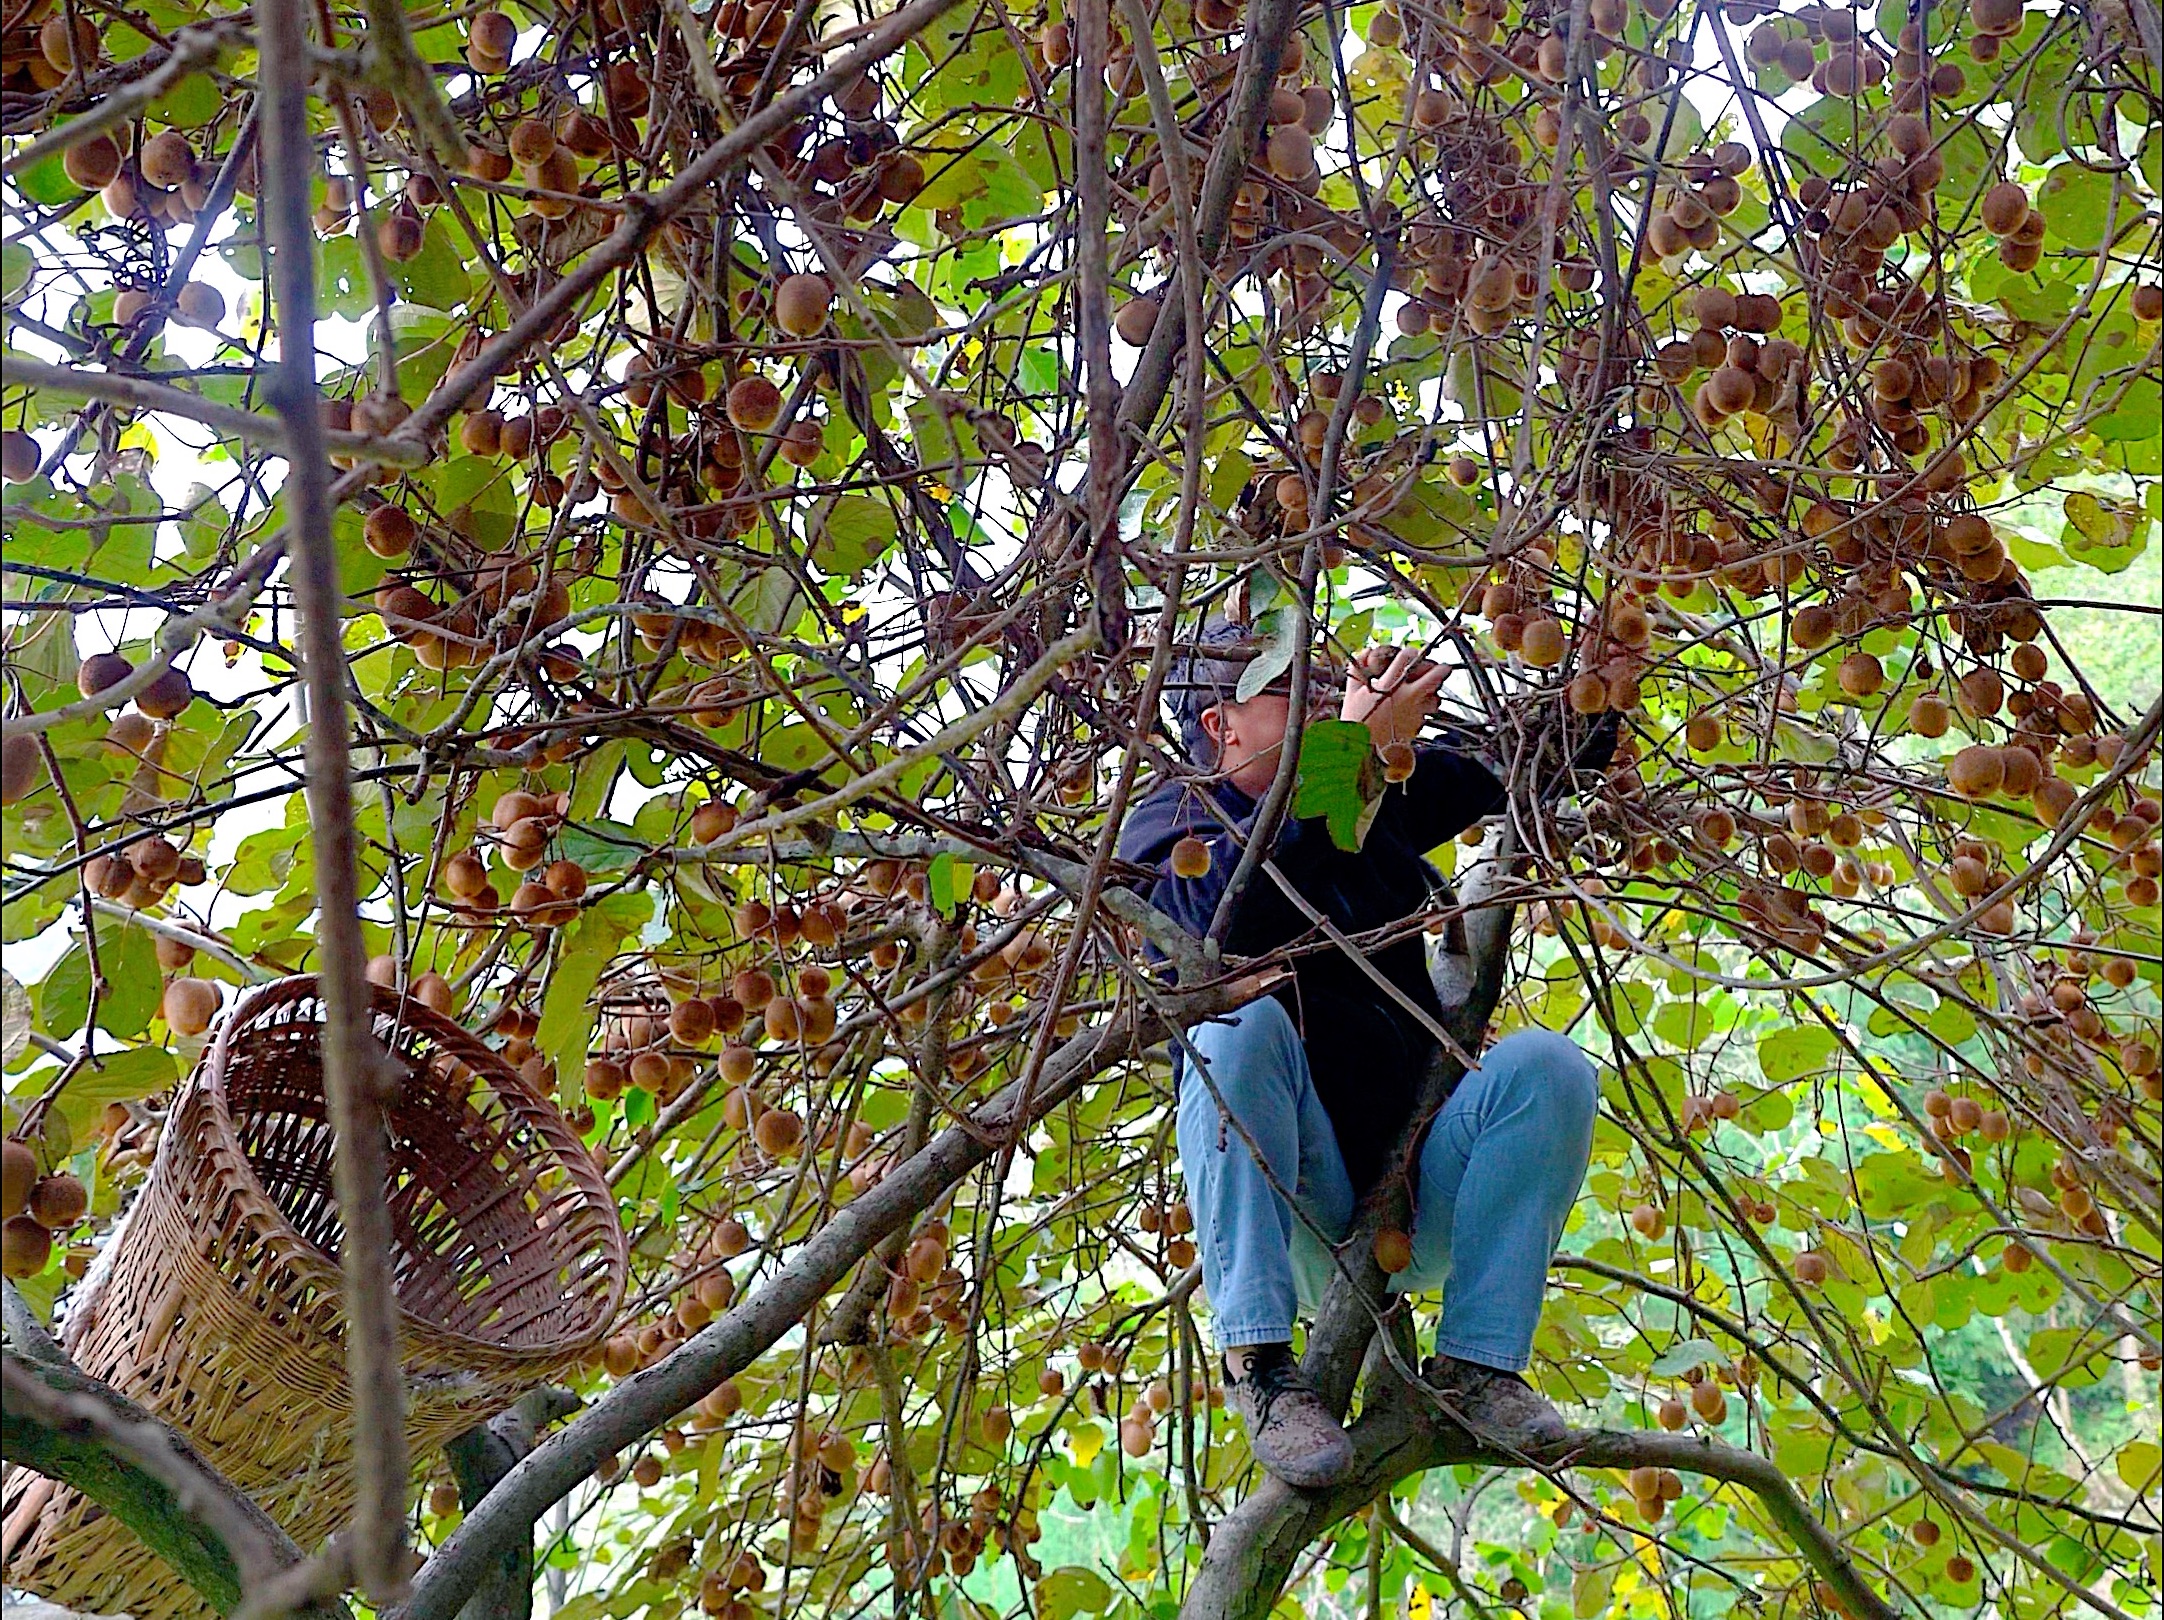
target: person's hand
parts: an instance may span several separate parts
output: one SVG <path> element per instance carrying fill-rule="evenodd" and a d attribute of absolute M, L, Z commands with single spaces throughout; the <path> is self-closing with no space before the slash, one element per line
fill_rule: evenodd
<path fill-rule="evenodd" d="M 1438 690 L 1449 673 L 1445 666 L 1420 658 L 1412 649 L 1374 646 L 1364 650 L 1350 666 L 1340 718 L 1367 724 L 1378 750 L 1413 741 L 1427 716 L 1436 708 Z"/>

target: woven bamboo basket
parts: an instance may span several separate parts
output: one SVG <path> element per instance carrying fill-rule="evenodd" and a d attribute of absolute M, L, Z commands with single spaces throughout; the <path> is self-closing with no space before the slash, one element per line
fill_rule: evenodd
<path fill-rule="evenodd" d="M 337 1213 L 320 1057 L 322 1006 L 313 978 L 298 976 L 244 993 L 176 1101 L 145 1189 L 66 1317 L 61 1340 L 81 1366 L 173 1423 L 309 1550 L 350 1513 L 349 1430 Z M 588 1357 L 611 1325 L 625 1289 L 627 1246 L 606 1181 L 567 1122 L 493 1050 L 416 1002 L 377 988 L 372 1027 L 405 1072 L 391 1115 L 390 1189 L 409 1439 L 417 1458 Z M 155 1620 L 208 1613 L 192 1591 L 97 1506 L 20 1468 L 6 1477 L 0 1535 L 7 1582 L 80 1610 Z"/>

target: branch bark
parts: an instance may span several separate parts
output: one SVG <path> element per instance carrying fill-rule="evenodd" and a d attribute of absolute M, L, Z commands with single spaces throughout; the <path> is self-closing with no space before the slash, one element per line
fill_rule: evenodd
<path fill-rule="evenodd" d="M 608 1455 L 628 1447 L 681 1413 L 770 1348 L 880 1243 L 1041 1119 L 1072 1097 L 1109 1065 L 1164 1038 L 1170 1027 L 1228 1011 L 1258 994 L 1264 980 L 1244 979 L 1168 995 L 1157 1010 L 1138 1010 L 1129 1022 L 1111 1021 L 1080 1032 L 1055 1053 L 1027 1092 L 1019 1081 L 1002 1089 L 970 1118 L 950 1127 L 820 1229 L 771 1277 L 660 1362 L 618 1385 L 586 1414 L 517 1463 L 430 1560 L 392 1620 L 452 1620 L 496 1562 Z"/>
<path fill-rule="evenodd" d="M 304 639 L 303 680 L 307 705 L 307 796 L 317 884 L 318 981 L 323 999 L 322 1070 L 335 1142 L 333 1173 L 341 1224 L 356 1497 L 350 1554 L 356 1583 L 379 1607 L 401 1596 L 406 1588 L 405 1515 L 409 1485 L 391 1227 L 387 1204 L 386 1059 L 372 1035 L 361 926 L 339 578 L 315 362 L 310 184 L 314 157 L 308 122 L 309 47 L 302 0 L 271 0 L 258 10 L 263 140 L 263 222 L 280 355 L 270 388 L 291 451 L 286 486 L 293 594 Z"/>
<path fill-rule="evenodd" d="M 1352 1429 L 1358 1461 L 1350 1478 L 1327 1492 L 1303 1493 L 1268 1479 L 1217 1528 L 1181 1610 L 1182 1620 L 1264 1620 L 1301 1553 L 1328 1530 L 1408 1477 L 1435 1467 L 1469 1463 L 1497 1466 L 1664 1468 L 1736 1484 L 1752 1492 L 1769 1517 L 1855 1620 L 1899 1620 L 1899 1614 L 1868 1585 L 1847 1553 L 1769 1458 L 1697 1436 L 1646 1431 L 1579 1430 L 1553 1451 L 1527 1458 L 1494 1451 L 1449 1423 L 1421 1393 L 1390 1377 Z"/>
<path fill-rule="evenodd" d="M 235 1611 L 248 1589 L 302 1563 L 304 1554 L 269 1516 L 192 1447 L 180 1433 L 102 1382 L 69 1365 L 10 1352 L 0 1353 L 0 1456 L 76 1490 L 112 1514 L 222 1615 Z M 317 1604 L 309 1612 L 325 1620 L 344 1613 L 342 1606 Z"/>
<path fill-rule="evenodd" d="M 94 399 L 139 410 L 180 417 L 286 455 L 292 454 L 285 423 L 279 417 L 227 406 L 153 380 L 113 371 L 92 371 L 56 366 L 11 354 L 6 359 L 7 383 L 73 398 Z M 347 431 L 325 432 L 320 436 L 326 451 L 396 466 L 420 466 L 428 459 L 426 448 L 412 442 Z"/>
<path fill-rule="evenodd" d="M 470 1514 L 519 1461 L 531 1452 L 542 1427 L 579 1409 L 579 1398 L 569 1390 L 544 1385 L 529 1392 L 506 1411 L 454 1438 L 445 1448 L 465 1511 Z M 526 1537 L 503 1553 L 494 1569 L 460 1610 L 460 1620 L 527 1620 L 531 1613 L 535 1563 L 531 1530 Z"/>

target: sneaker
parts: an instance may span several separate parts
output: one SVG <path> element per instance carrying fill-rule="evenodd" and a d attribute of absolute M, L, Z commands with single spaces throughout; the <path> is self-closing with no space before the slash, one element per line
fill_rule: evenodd
<path fill-rule="evenodd" d="M 1251 1351 L 1246 1375 L 1231 1382 L 1228 1392 L 1231 1404 L 1244 1420 L 1255 1460 L 1270 1474 L 1292 1487 L 1310 1490 L 1328 1488 L 1344 1479 L 1354 1464 L 1353 1444 L 1311 1383 L 1302 1374 L 1287 1344 L 1263 1346 Z"/>
<path fill-rule="evenodd" d="M 1571 1429 L 1554 1407 L 1516 1374 L 1445 1355 L 1431 1357 L 1421 1368 L 1425 1381 L 1448 1402 L 1456 1420 L 1478 1438 L 1517 1452 L 1541 1451 L 1565 1443 Z"/>

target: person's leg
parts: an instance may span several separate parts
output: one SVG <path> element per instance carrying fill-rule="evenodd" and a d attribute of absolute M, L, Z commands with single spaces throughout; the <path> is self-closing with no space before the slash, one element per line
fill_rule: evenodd
<path fill-rule="evenodd" d="M 1290 1341 L 1298 1300 L 1293 1252 L 1299 1221 L 1285 1194 L 1291 1193 L 1305 1216 L 1334 1240 L 1349 1226 L 1354 1199 L 1329 1119 L 1314 1089 L 1300 1038 L 1282 1004 L 1267 997 L 1192 1030 L 1189 1040 L 1208 1070 L 1197 1074 L 1191 1057 L 1182 1079 L 1177 1122 L 1178 1149 L 1202 1253 L 1204 1277 L 1221 1345 L 1228 1350 Z"/>
<path fill-rule="evenodd" d="M 1437 1344 L 1443 1374 L 1482 1425 L 1524 1445 L 1558 1439 L 1562 1420 L 1514 1376 L 1528 1365 L 1551 1259 L 1587 1167 L 1599 1089 L 1594 1066 L 1571 1040 L 1537 1029 L 1499 1041 L 1459 1086 L 1431 1131 L 1422 1156 L 1415 1221 L 1413 1287 L 1445 1286 L 1445 1304 Z"/>
<path fill-rule="evenodd" d="M 1178 1147 L 1202 1249 L 1204 1277 L 1225 1355 L 1232 1404 L 1247 1425 L 1252 1453 L 1262 1466 L 1294 1486 L 1319 1489 L 1340 1480 L 1352 1464 L 1352 1447 L 1339 1422 L 1300 1373 L 1289 1348 L 1298 1299 L 1292 1245 L 1300 1213 L 1337 1237 L 1351 1222 L 1352 1193 L 1334 1133 L 1312 1083 L 1304 1050 L 1283 1006 L 1265 999 L 1196 1029 L 1190 1037 L 1203 1068 L 1183 1075 L 1177 1120 Z"/>

